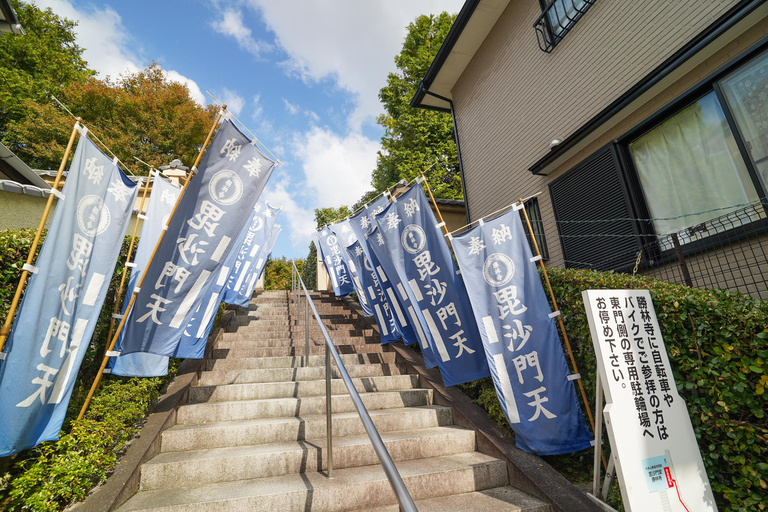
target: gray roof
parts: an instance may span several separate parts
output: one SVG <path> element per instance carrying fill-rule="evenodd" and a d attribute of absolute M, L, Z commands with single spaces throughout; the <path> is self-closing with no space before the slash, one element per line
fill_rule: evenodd
<path fill-rule="evenodd" d="M 33 185 L 43 189 L 47 189 L 51 187 L 33 170 L 10 150 L 0 142 L 0 173 L 21 184 Z"/>
<path fill-rule="evenodd" d="M 24 35 L 26 33 L 20 24 L 17 16 L 11 5 L 9 0 L 0 0 L 0 33 L 12 33 Z"/>

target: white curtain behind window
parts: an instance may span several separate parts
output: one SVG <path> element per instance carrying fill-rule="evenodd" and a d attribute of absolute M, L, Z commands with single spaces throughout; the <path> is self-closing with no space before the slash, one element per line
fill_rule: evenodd
<path fill-rule="evenodd" d="M 666 218 L 695 213 L 722 207 L 747 203 L 758 198 L 714 92 L 712 92 L 664 122 L 629 145 L 651 216 L 656 219 Z M 711 220 L 733 210 L 725 210 L 665 220 L 654 220 L 655 233 L 666 234 Z"/>

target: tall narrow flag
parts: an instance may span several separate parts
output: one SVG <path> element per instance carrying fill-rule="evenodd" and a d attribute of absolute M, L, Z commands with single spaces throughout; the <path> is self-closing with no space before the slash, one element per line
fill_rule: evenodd
<path fill-rule="evenodd" d="M 346 250 L 350 267 L 353 265 L 357 267 L 362 291 L 357 293 L 367 294 L 367 299 L 379 328 L 382 343 L 397 341 L 400 337 L 389 302 L 386 298 L 385 293 L 378 281 L 375 271 L 366 257 L 359 241 L 355 240 Z"/>
<path fill-rule="evenodd" d="M 471 308 L 464 283 L 459 275 L 448 247 L 432 212 L 420 182 L 393 202 L 375 218 L 393 264 L 413 304 L 418 306 L 417 314 L 421 314 L 426 326 L 425 331 L 446 387 L 490 376 L 489 370 L 479 333 Z"/>
<path fill-rule="evenodd" d="M 174 354 L 176 358 L 202 359 L 205 353 L 206 343 L 212 329 L 216 314 L 220 304 L 224 299 L 227 283 L 246 278 L 248 268 L 243 269 L 243 262 L 249 262 L 251 253 L 256 252 L 261 248 L 263 236 L 259 236 L 259 244 L 254 244 L 254 239 L 257 234 L 262 235 L 265 231 L 265 218 L 274 214 L 264 201 L 259 201 L 254 208 L 249 221 L 243 228 L 234 247 L 238 250 L 232 250 L 222 266 L 215 281 L 208 288 L 201 303 L 185 329 L 179 344 Z M 236 270 L 245 270 L 237 277 L 232 277 Z"/>
<path fill-rule="evenodd" d="M 342 248 L 337 237 L 327 225 L 323 229 L 316 233 L 313 237 L 331 279 L 333 289 L 336 296 L 341 297 L 351 294 L 354 290 L 347 266 L 342 256 Z"/>
<path fill-rule="evenodd" d="M 474 284 L 469 289 L 469 295 L 482 338 L 497 394 L 506 418 L 514 431 L 517 448 L 542 455 L 562 454 L 588 448 L 592 439 L 584 420 L 559 339 L 554 319 L 556 315 L 551 312 L 518 212 L 511 211 L 453 238 L 453 247 L 464 279 Z"/>
<path fill-rule="evenodd" d="M 148 262 L 163 229 L 167 223 L 180 192 L 179 187 L 156 175 L 153 184 L 149 202 L 142 225 L 140 239 L 133 262 L 135 266 L 132 269 L 121 312 L 125 313 L 133 291 Z M 135 353 L 112 357 L 109 361 L 110 373 L 121 376 L 151 377 L 167 375 L 168 369 L 168 356 L 146 353 Z M 118 353 L 122 344 L 123 332 L 112 351 Z"/>
<path fill-rule="evenodd" d="M 83 133 L 77 146 L 69 172 L 44 242 L 7 342 L 4 361 L 0 361 L 0 456 L 7 456 L 45 441 L 58 439 L 78 371 L 91 339 L 117 261 L 138 189 L 118 168 L 115 161 L 105 155 Z"/>
<path fill-rule="evenodd" d="M 383 237 L 378 226 L 374 224 L 366 236 L 366 239 L 371 256 L 371 262 L 380 279 L 380 283 L 385 289 L 395 312 L 396 317 L 401 325 L 406 323 L 407 327 L 402 329 L 401 333 L 406 340 L 414 340 L 418 342 L 427 368 L 433 368 L 437 366 L 437 361 L 426 333 L 427 328 L 420 310 L 417 304 L 406 291 L 407 281 L 403 281 L 401 277 L 395 268 Z M 406 333 L 409 328 L 411 333 Z"/>
<path fill-rule="evenodd" d="M 349 219 L 351 228 L 357 237 L 366 258 L 371 265 L 376 278 L 384 293 L 387 302 L 395 320 L 397 330 L 406 345 L 418 343 L 422 338 L 426 347 L 426 339 L 417 334 L 418 325 L 414 328 L 410 313 L 413 309 L 396 272 L 387 265 L 389 258 L 386 254 L 386 250 L 381 247 L 380 254 L 386 260 L 384 264 L 379 261 L 378 257 L 371 248 L 371 240 L 366 236 L 375 226 L 372 222 L 372 218 L 383 210 L 389 202 L 385 194 Z M 436 363 L 430 353 L 424 353 L 425 361 L 429 368 L 435 367 Z M 385 265 L 389 270 L 389 277 L 384 271 Z M 378 244 L 378 237 L 374 236 L 373 240 Z"/>
<path fill-rule="evenodd" d="M 282 229 L 280 225 L 274 225 L 270 234 L 264 246 L 254 267 L 254 269 L 249 281 L 250 294 L 252 295 L 256 284 L 263 274 L 266 264 L 270 256 L 275 243 Z"/>
<path fill-rule="evenodd" d="M 354 260 L 350 260 L 347 250 L 349 246 L 357 241 L 357 237 L 351 228 L 349 220 L 345 220 L 330 225 L 329 228 L 337 237 L 341 248 L 341 256 L 347 267 L 354 289 L 358 296 L 358 299 L 365 316 L 374 316 L 374 311 L 363 288 L 360 273 L 361 271 L 356 264 Z"/>
<path fill-rule="evenodd" d="M 260 200 L 255 209 L 255 213 L 234 265 L 221 301 L 231 304 L 247 307 L 253 292 L 253 286 L 250 286 L 254 267 L 265 244 L 271 233 L 272 228 L 282 207 L 270 205 L 267 201 Z"/>
<path fill-rule="evenodd" d="M 170 356 L 174 354 L 185 329 L 201 303 L 208 287 L 216 280 L 225 261 L 244 225 L 250 218 L 251 213 L 276 164 L 266 157 L 229 119 L 223 122 L 206 153 L 197 175 L 191 178 L 152 261 L 145 273 L 144 284 L 138 293 L 126 329 L 121 353 L 146 352 Z"/>

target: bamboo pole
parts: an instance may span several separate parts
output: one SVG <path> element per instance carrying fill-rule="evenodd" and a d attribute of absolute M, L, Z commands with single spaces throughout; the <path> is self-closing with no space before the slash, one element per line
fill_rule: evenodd
<path fill-rule="evenodd" d="M 11 329 L 11 325 L 23 290 L 26 284 L 29 274 L 29 270 L 23 269 L 17 288 L 3 326 L 0 330 L 0 352 L 3 349 Z M 40 239 L 41 233 L 45 226 L 54 198 L 54 193 L 50 193 L 46 205 L 26 260 L 25 266 L 31 266 Z M 74 142 L 75 138 L 80 126 L 81 118 L 77 117 L 51 190 L 56 192 Z"/>
<path fill-rule="evenodd" d="M 126 267 L 124 269 L 118 291 L 115 300 L 113 311 L 113 315 L 110 321 L 110 328 L 107 340 L 111 339 L 114 331 L 115 317 L 118 313 L 124 289 L 128 266 L 126 262 Z M 127 262 L 131 260 L 139 223 L 139 219 L 137 218 L 133 231 L 126 259 Z M 151 169 L 142 193 L 141 206 L 139 210 L 140 214 L 145 203 L 149 187 L 150 180 L 154 169 Z"/>
<path fill-rule="evenodd" d="M 450 234 L 449 233 L 448 229 L 440 211 L 437 204 L 427 180 L 423 172 L 421 172 L 421 175 L 425 184 L 433 205 L 437 213 L 441 223 L 446 235 Z"/>
<path fill-rule="evenodd" d="M 578 367 L 572 349 L 562 318 L 562 313 L 557 318 L 569 356 L 573 369 L 573 374 L 579 374 Z M 585 408 L 591 427 L 594 436 L 595 431 L 595 423 L 589 404 L 583 383 L 581 378 L 577 378 L 578 383 Z M 554 310 L 559 312 L 559 308 L 549 279 L 543 259 L 539 258 L 538 261 L 541 267 L 553 306 Z M 520 198 L 519 203 L 522 211 L 538 257 L 542 256 L 537 242 L 522 198 Z M 600 449 L 604 468 L 607 467 L 606 459 L 601 447 L 596 447 Z"/>
<path fill-rule="evenodd" d="M 139 281 L 133 291 L 131 298 L 112 338 L 107 349 L 107 353 L 112 351 L 121 332 L 125 325 L 125 321 L 129 314 L 158 249 L 166 232 L 164 229 L 161 233 Z M 192 172 L 182 188 L 175 204 L 170 214 L 168 222 L 170 223 L 183 196 L 196 171 L 197 167 L 220 120 L 226 107 L 226 104 L 218 113 L 201 149 L 192 167 Z M 79 414 L 78 419 L 82 418 L 98 386 L 109 359 L 105 352 L 102 363 Z"/>

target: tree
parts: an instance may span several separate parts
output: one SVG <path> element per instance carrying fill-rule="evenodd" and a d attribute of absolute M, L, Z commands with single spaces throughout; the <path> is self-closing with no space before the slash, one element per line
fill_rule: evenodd
<path fill-rule="evenodd" d="M 11 4 L 16 11 L 20 22 L 26 31 L 26 35 L 4 34 L 0 36 L 0 134 L 4 140 L 8 141 L 5 131 L 9 122 L 17 122 L 25 118 L 24 101 L 44 103 L 51 101 L 51 95 L 59 96 L 70 83 L 85 83 L 95 72 L 87 68 L 87 64 L 82 58 L 83 49 L 78 46 L 75 40 L 74 30 L 76 23 L 55 14 L 50 9 L 42 10 L 33 5 L 12 0 Z"/>
<path fill-rule="evenodd" d="M 313 241 L 311 242 L 309 248 L 309 252 L 307 256 L 304 260 L 305 264 L 302 269 L 301 276 L 304 283 L 308 290 L 315 290 L 317 287 L 317 267 L 316 263 L 317 259 L 317 249 Z"/>
<path fill-rule="evenodd" d="M 204 107 L 191 100 L 187 86 L 169 80 L 158 64 L 154 63 L 144 70 L 112 79 L 98 80 L 90 77 L 85 83 L 71 82 L 62 90 L 60 99 L 77 115 L 83 117 L 83 122 L 123 163 L 132 164 L 135 156 L 156 167 L 166 164 L 177 158 L 190 167 L 198 153 L 213 120 L 217 107 L 211 105 Z M 69 136 L 73 122 L 72 118 L 49 102 L 25 101 L 26 116 L 9 124 L 5 137 L 10 148 L 24 158 L 30 166 L 38 168 L 54 168 L 58 166 Z M 132 168 L 138 174 L 148 174 L 148 169 L 142 166 Z"/>
<path fill-rule="evenodd" d="M 382 141 L 383 150 L 379 152 L 377 166 L 372 175 L 372 184 L 376 192 L 382 193 L 389 186 L 402 179 L 411 180 L 418 177 L 423 170 L 435 197 L 451 199 L 463 198 L 452 120 L 449 113 L 412 108 L 409 103 L 453 23 L 455 16 L 444 12 L 438 15 L 421 15 L 409 26 L 402 50 L 395 60 L 399 72 L 389 74 L 386 86 L 380 90 L 379 97 L 384 105 L 386 113 L 379 116 L 377 122 L 386 129 Z"/>
<path fill-rule="evenodd" d="M 292 269 L 291 260 L 286 259 L 285 255 L 275 259 L 270 257 L 265 266 L 264 275 L 265 290 L 290 290 L 292 281 Z M 296 266 L 301 274 L 304 261 L 300 259 L 295 261 Z"/>

